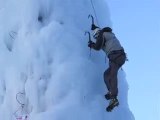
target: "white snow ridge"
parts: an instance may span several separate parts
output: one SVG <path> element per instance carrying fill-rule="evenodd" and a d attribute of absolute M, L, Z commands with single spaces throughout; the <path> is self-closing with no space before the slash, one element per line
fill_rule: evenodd
<path fill-rule="evenodd" d="M 103 80 L 103 72 L 107 69 L 107 65 L 104 61 L 104 53 L 91 51 L 91 57 L 89 57 L 89 49 L 87 45 L 88 41 L 88 36 L 84 36 L 84 32 L 90 30 L 91 20 L 87 18 L 89 14 L 95 15 L 90 0 L 0 0 L 0 120 L 134 120 L 134 117 L 130 111 L 127 103 L 128 85 L 126 80 L 124 71 L 119 71 L 119 97 L 120 105 L 111 112 L 106 112 L 106 108 L 109 102 L 104 99 L 104 95 L 107 91 L 106 87 Z M 102 27 L 111 25 L 107 4 L 104 0 L 93 0 L 93 1 L 97 16 L 99 25 Z"/>

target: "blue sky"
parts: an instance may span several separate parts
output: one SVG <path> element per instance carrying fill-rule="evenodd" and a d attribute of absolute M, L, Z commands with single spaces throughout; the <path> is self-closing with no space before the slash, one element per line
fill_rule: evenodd
<path fill-rule="evenodd" d="M 111 15 L 111 20 L 113 23 L 113 29 L 117 36 L 120 40 L 127 52 L 129 60 L 124 66 L 127 76 L 127 80 L 129 84 L 129 104 L 130 108 L 135 116 L 135 120 L 160 120 L 160 84 L 159 86 L 160 70 L 159 72 L 160 65 L 159 61 L 160 61 L 160 23 L 160 0 L 132 0 L 107 0 Z"/>

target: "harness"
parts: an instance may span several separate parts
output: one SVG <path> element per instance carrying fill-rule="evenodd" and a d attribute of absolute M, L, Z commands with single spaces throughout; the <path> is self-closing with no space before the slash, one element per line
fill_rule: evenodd
<path fill-rule="evenodd" d="M 114 62 L 116 64 L 121 67 L 122 65 L 118 63 L 117 64 L 117 59 L 122 56 L 124 55 L 125 57 L 126 62 L 127 60 L 126 54 L 123 49 L 121 50 L 119 50 L 111 51 L 109 55 L 108 56 L 110 62 Z M 110 59 L 110 56 L 115 54 L 120 54 L 118 56 L 113 59 Z"/>

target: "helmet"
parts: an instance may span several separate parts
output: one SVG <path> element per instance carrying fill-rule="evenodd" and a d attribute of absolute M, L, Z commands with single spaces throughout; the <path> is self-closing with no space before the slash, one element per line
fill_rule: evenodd
<path fill-rule="evenodd" d="M 112 32 L 112 29 L 110 27 L 106 27 L 102 29 L 104 32 Z"/>
<path fill-rule="evenodd" d="M 101 29 L 99 28 L 95 28 L 97 29 L 93 30 L 93 37 L 96 39 L 99 35 Z"/>

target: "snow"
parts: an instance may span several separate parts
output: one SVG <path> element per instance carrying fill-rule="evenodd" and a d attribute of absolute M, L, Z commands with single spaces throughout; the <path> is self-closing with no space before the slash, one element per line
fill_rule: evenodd
<path fill-rule="evenodd" d="M 119 72 L 119 96 L 120 106 L 114 109 L 112 113 L 107 113 L 105 109 L 109 102 L 104 99 L 104 95 L 107 91 L 106 87 L 103 80 L 103 73 L 108 66 L 104 61 L 105 53 L 99 52 L 91 51 L 91 57 L 89 57 L 89 50 L 87 46 L 88 36 L 84 36 L 84 32 L 90 30 L 91 21 L 87 18 L 89 14 L 94 14 L 93 11 L 90 0 L 80 0 L 75 2 L 74 0 L 0 0 L 0 78 L 0 120 L 14 120 L 19 117 L 24 120 L 102 120 L 135 120 L 128 106 L 127 101 L 128 84 L 125 78 L 125 72 L 121 70 Z M 102 1 L 94 1 L 97 16 L 99 17 L 98 22 L 101 27 L 108 26 L 112 26 L 110 19 L 109 10 L 105 1 L 101 0 Z"/>

